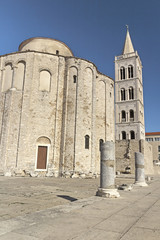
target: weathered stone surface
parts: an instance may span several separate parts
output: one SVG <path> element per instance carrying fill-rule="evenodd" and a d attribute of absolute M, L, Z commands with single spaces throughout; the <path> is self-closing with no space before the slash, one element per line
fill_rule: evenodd
<path fill-rule="evenodd" d="M 30 172 L 30 176 L 33 177 L 37 177 L 38 175 L 38 173 L 32 172 Z"/>
<path fill-rule="evenodd" d="M 145 181 L 144 165 L 144 156 L 143 154 L 139 152 L 135 152 L 135 185 L 140 186 L 148 186 Z"/>
<path fill-rule="evenodd" d="M 115 240 L 120 239 L 126 240 L 130 239 L 135 240 L 144 240 L 159 239 L 160 233 L 160 227 L 159 223 L 160 219 L 160 177 L 156 177 L 151 183 L 148 188 L 134 188 L 134 191 L 129 192 L 125 191 L 121 191 L 121 198 L 114 199 L 106 199 L 93 196 L 98 185 L 98 179 L 84 179 L 44 178 L 20 178 L 0 177 L 1 187 L 1 198 L 0 217 L 1 221 L 0 232 L 0 239 L 4 240 L 13 239 L 19 239 L 29 240 L 44 239 L 48 240 L 53 239 L 59 240 L 63 239 L 88 240 L 92 240 L 95 238 L 98 240 L 107 239 L 111 239 Z M 134 179 L 123 174 L 116 180 L 116 184 L 121 185 L 125 183 L 129 184 L 132 179 L 132 184 Z"/>
<path fill-rule="evenodd" d="M 101 162 L 100 181 L 100 188 L 98 188 L 97 195 L 98 196 L 110 198 L 115 198 L 120 196 L 116 189 L 115 188 L 115 143 L 113 142 L 108 141 L 101 144 Z"/>
<path fill-rule="evenodd" d="M 5 175 L 7 177 L 11 177 L 12 175 L 12 173 L 10 172 L 5 172 L 4 176 Z"/>

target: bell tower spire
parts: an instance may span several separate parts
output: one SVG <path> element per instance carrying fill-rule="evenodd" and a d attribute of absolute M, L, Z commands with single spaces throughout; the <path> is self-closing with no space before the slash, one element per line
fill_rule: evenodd
<path fill-rule="evenodd" d="M 138 54 L 134 49 L 129 32 L 128 25 L 127 30 L 126 37 L 123 50 L 122 55 L 115 57 L 115 96 L 116 118 L 116 140 L 124 140 L 137 139 L 135 140 L 145 139 L 144 118 L 143 92 L 142 71 L 142 66 L 140 58 Z"/>
<path fill-rule="evenodd" d="M 123 55 L 129 53 L 133 53 L 134 52 L 134 48 L 132 43 L 129 31 L 129 27 L 130 26 L 126 25 L 127 29 L 126 37 L 123 49 L 122 54 Z"/>

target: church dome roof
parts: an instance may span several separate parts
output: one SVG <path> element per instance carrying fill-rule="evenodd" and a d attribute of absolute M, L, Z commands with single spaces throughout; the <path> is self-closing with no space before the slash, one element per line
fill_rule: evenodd
<path fill-rule="evenodd" d="M 35 51 L 48 53 L 60 55 L 65 56 L 73 56 L 73 54 L 70 48 L 64 43 L 58 40 L 53 39 L 49 38 L 39 37 L 35 37 L 37 38 L 31 38 L 24 41 L 19 45 L 19 51 L 29 51 L 27 50 L 33 51 L 31 50 Z"/>

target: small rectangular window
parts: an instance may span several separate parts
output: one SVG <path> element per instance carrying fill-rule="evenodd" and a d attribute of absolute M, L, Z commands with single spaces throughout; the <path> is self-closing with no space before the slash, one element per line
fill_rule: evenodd
<path fill-rule="evenodd" d="M 153 141 L 153 138 L 147 138 L 147 141 Z"/>
<path fill-rule="evenodd" d="M 155 141 L 160 141 L 160 138 L 158 136 L 157 138 L 156 136 Z"/>
<path fill-rule="evenodd" d="M 160 146 L 158 146 L 158 152 L 160 152 Z"/>

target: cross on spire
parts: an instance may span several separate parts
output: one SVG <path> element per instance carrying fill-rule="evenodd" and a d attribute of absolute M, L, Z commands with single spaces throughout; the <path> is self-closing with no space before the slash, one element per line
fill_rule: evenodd
<path fill-rule="evenodd" d="M 128 32 L 129 30 L 129 25 L 126 24 L 127 30 Z"/>

